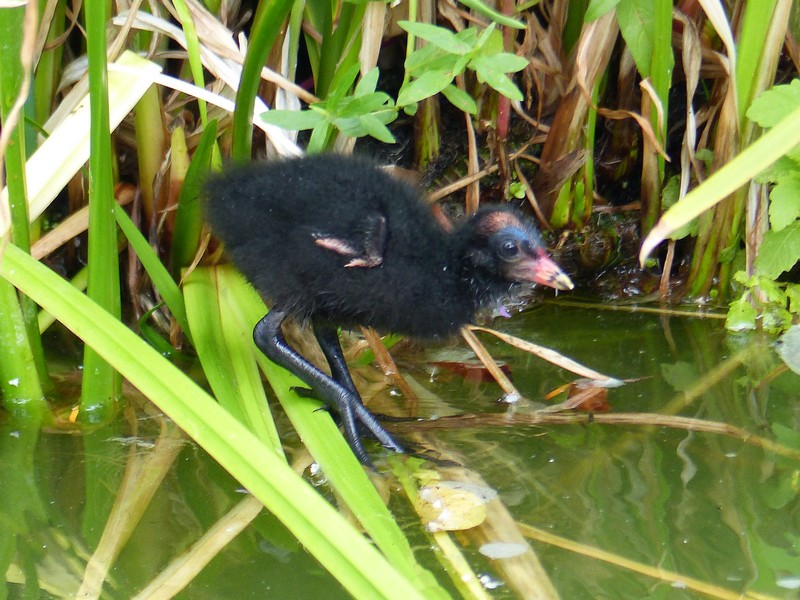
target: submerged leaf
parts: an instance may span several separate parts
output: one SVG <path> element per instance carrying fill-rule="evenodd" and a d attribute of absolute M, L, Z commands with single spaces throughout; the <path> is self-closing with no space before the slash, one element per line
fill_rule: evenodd
<path fill-rule="evenodd" d="M 726 320 L 726 329 L 733 331 L 742 331 L 755 329 L 755 324 L 758 313 L 747 298 L 748 294 L 745 294 L 742 298 L 731 303 Z"/>
<path fill-rule="evenodd" d="M 465 530 L 479 525 L 486 519 L 486 497 L 464 486 L 447 485 L 454 482 L 442 482 L 424 486 L 420 490 L 414 507 L 430 532 Z"/>

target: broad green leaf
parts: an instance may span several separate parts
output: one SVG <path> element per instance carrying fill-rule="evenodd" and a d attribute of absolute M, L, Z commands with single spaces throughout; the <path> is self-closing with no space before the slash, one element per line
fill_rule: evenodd
<path fill-rule="evenodd" d="M 754 178 L 757 183 L 777 183 L 782 177 L 795 175 L 793 174 L 800 173 L 800 162 L 794 154 L 794 152 L 791 152 L 780 158 L 770 167 Z"/>
<path fill-rule="evenodd" d="M 494 70 L 490 68 L 485 63 L 475 71 L 480 82 L 484 82 L 503 95 L 512 100 L 521 101 L 525 98 L 515 84 L 503 73 Z"/>
<path fill-rule="evenodd" d="M 261 114 L 261 118 L 266 122 L 284 129 L 297 131 L 311 129 L 316 127 L 325 120 L 325 115 L 320 112 L 312 110 L 303 110 L 299 111 L 278 109 L 266 112 Z"/>
<path fill-rule="evenodd" d="M 398 25 L 408 32 L 451 54 L 460 55 L 466 54 L 472 50 L 471 46 L 461 41 L 449 30 L 438 26 L 425 23 L 406 21 L 399 21 Z"/>
<path fill-rule="evenodd" d="M 653 38 L 655 11 L 655 6 L 652 0 L 621 0 L 617 7 L 617 20 L 619 24 L 621 33 L 633 57 L 640 75 L 644 78 L 649 76 L 651 71 L 651 63 L 654 51 Z"/>
<path fill-rule="evenodd" d="M 314 154 L 323 152 L 326 148 L 327 141 L 332 131 L 332 124 L 326 120 L 322 120 L 317 126 L 313 128 L 312 133 L 307 148 L 307 154 Z"/>
<path fill-rule="evenodd" d="M 477 113 L 477 106 L 473 98 L 463 90 L 454 85 L 450 84 L 442 90 L 443 95 L 456 107 L 463 111 L 473 115 Z"/>
<path fill-rule="evenodd" d="M 681 361 L 674 363 L 663 363 L 660 365 L 661 369 L 661 373 L 665 381 L 677 392 L 684 392 L 692 389 L 702 377 L 694 364 Z"/>
<path fill-rule="evenodd" d="M 800 314 L 800 285 L 793 283 L 788 283 L 786 287 L 786 296 L 789 302 L 789 310 L 794 314 Z"/>
<path fill-rule="evenodd" d="M 448 71 L 428 71 L 416 79 L 408 83 L 402 87 L 398 95 L 397 104 L 400 106 L 417 102 L 441 92 L 444 88 L 452 82 L 453 78 L 452 72 Z"/>
<path fill-rule="evenodd" d="M 502 52 L 500 53 L 485 57 L 486 62 L 491 61 L 493 70 L 505 73 L 517 72 L 527 67 L 529 63 L 526 58 L 510 53 Z"/>
<path fill-rule="evenodd" d="M 495 53 L 503 51 L 503 43 L 502 36 L 499 31 L 497 31 L 494 23 L 493 23 L 481 32 L 475 44 L 475 50 L 484 51 L 487 53 Z"/>
<path fill-rule="evenodd" d="M 755 262 L 756 269 L 759 274 L 770 279 L 775 279 L 782 273 L 791 269 L 800 257 L 800 222 L 796 222 L 779 231 L 767 231 Z"/>
<path fill-rule="evenodd" d="M 454 77 L 462 74 L 471 60 L 471 56 L 467 55 L 465 56 L 459 57 L 454 62 L 451 69 Z"/>
<path fill-rule="evenodd" d="M 620 2 L 620 0 L 591 0 L 591 1 L 585 12 L 584 19 L 584 23 L 590 23 L 600 18 L 616 7 Z"/>
<path fill-rule="evenodd" d="M 794 79 L 789 84 L 776 86 L 762 93 L 758 98 L 753 101 L 746 114 L 748 118 L 765 128 L 773 127 L 800 105 L 800 80 Z"/>
<path fill-rule="evenodd" d="M 365 132 L 372 137 L 384 143 L 391 144 L 397 142 L 390 131 L 378 118 L 371 114 L 367 114 L 360 117 L 361 124 Z"/>
<path fill-rule="evenodd" d="M 429 44 L 414 52 L 414 53 L 407 58 L 405 65 L 406 71 L 412 75 L 431 70 L 450 70 L 451 66 L 464 59 L 469 60 L 469 55 L 461 56 L 446 53 L 439 49 Z"/>
<path fill-rule="evenodd" d="M 800 217 L 800 172 L 796 171 L 790 175 L 784 176 L 780 178 L 777 184 L 770 193 L 770 202 L 769 207 L 770 225 L 773 231 L 780 231 L 794 222 Z"/>
<path fill-rule="evenodd" d="M 361 137 L 367 133 L 364 129 L 358 116 L 353 117 L 337 118 L 333 120 L 333 125 L 343 134 L 350 137 Z"/>
<path fill-rule="evenodd" d="M 785 364 L 795 373 L 800 374 L 800 325 L 795 325 L 787 330 L 781 337 L 777 346 L 777 351 Z"/>
<path fill-rule="evenodd" d="M 375 91 L 379 79 L 380 71 L 378 67 L 374 67 L 363 76 L 356 85 L 353 95 L 357 97 L 366 95 Z"/>
<path fill-rule="evenodd" d="M 469 45 L 474 48 L 476 45 L 478 38 L 478 29 L 474 27 L 469 27 L 455 34 L 457 40 L 464 43 Z"/>
<path fill-rule="evenodd" d="M 362 96 L 352 97 L 347 97 L 341 101 L 334 115 L 336 118 L 355 117 L 372 113 L 385 108 L 391 105 L 391 97 L 387 94 L 383 92 L 374 92 Z"/>
<path fill-rule="evenodd" d="M 742 331 L 755 329 L 755 324 L 758 313 L 747 298 L 748 294 L 745 294 L 742 298 L 731 303 L 726 320 L 726 329 L 733 331 Z"/>
<path fill-rule="evenodd" d="M 339 68 L 333 76 L 326 99 L 332 105 L 336 105 L 342 98 L 346 96 L 348 92 L 353 86 L 360 71 L 360 66 L 356 63 L 347 68 Z"/>

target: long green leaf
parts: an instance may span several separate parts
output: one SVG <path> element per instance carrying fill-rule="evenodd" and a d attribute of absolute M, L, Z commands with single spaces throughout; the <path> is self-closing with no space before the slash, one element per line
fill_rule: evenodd
<path fill-rule="evenodd" d="M 26 151 L 22 102 L 26 93 L 22 88 L 26 73 L 20 57 L 26 8 L 22 6 L 0 9 L 0 39 L 4 39 L 4 50 L 8 53 L 0 72 L 0 116 L 4 129 L 12 126 L 11 112 L 16 111 L 16 126 L 3 134 L 10 133 L 3 162 L 8 183 L 7 193 L 8 205 L 0 197 L 0 214 L 10 213 L 12 228 L 12 239 L 26 251 L 30 251 L 30 233 L 28 217 L 26 174 Z M 47 373 L 38 328 L 36 306 L 27 298 L 18 296 L 13 288 L 5 284 L 0 287 L 0 381 L 0 389 L 6 407 L 20 413 L 30 410 L 30 417 L 40 418 L 45 410 L 40 376 L 44 379 Z"/>
<path fill-rule="evenodd" d="M 125 235 L 150 278 L 180 327 L 188 336 L 190 333 L 182 293 L 155 251 L 132 221 L 122 207 L 116 207 L 114 213 L 117 223 Z"/>
<path fill-rule="evenodd" d="M 252 116 L 255 103 L 255 96 L 260 82 L 261 70 L 284 22 L 293 4 L 292 0 L 272 0 L 268 2 L 260 2 L 256 11 L 249 41 L 249 48 L 242 70 L 241 80 L 237 92 L 233 126 L 232 159 L 241 161 L 250 159 L 252 128 Z"/>
<path fill-rule="evenodd" d="M 210 172 L 216 146 L 217 128 L 217 120 L 213 119 L 207 124 L 187 170 L 179 196 L 174 228 L 171 261 L 173 273 L 177 275 L 181 268 L 189 266 L 193 260 L 199 246 L 203 223 L 203 213 L 200 198 L 205 177 Z"/>
<path fill-rule="evenodd" d="M 639 256 L 642 265 L 655 247 L 672 233 L 725 198 L 734 191 L 748 182 L 797 145 L 800 138 L 800 108 L 798 108 L 744 151 L 711 176 L 705 182 L 688 193 L 683 199 L 668 210 L 643 241 Z"/>
<path fill-rule="evenodd" d="M 119 318 L 121 310 L 116 226 L 114 218 L 113 167 L 109 115 L 106 31 L 109 4 L 104 0 L 87 0 L 85 13 L 86 17 L 90 116 L 89 201 L 88 252 L 88 277 L 87 294 L 111 315 Z M 121 380 L 108 363 L 88 345 L 84 351 L 84 364 L 81 401 L 83 418 L 91 422 L 104 421 L 111 413 L 120 391 Z"/>
<path fill-rule="evenodd" d="M 183 286 L 195 348 L 203 366 L 203 370 L 216 397 L 221 404 L 252 431 L 279 456 L 283 456 L 282 446 L 271 414 L 258 369 L 252 351 L 252 325 L 243 323 L 245 318 L 237 306 L 228 299 L 236 292 L 236 285 L 230 285 L 230 269 L 225 267 L 210 268 L 202 267 L 193 270 L 186 278 Z"/>
<path fill-rule="evenodd" d="M 232 474 L 295 534 L 298 539 L 345 587 L 354 597 L 368 599 L 420 599 L 425 598 L 401 575 L 308 484 L 271 450 L 220 406 L 196 384 L 115 318 L 43 265 L 10 244 L 0 262 L 0 275 L 28 295 L 93 348 Z"/>

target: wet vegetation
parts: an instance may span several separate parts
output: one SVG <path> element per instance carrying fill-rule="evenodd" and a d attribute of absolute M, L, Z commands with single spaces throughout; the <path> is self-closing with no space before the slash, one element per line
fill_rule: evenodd
<path fill-rule="evenodd" d="M 795 597 L 800 586 L 797 403 L 800 224 L 800 101 L 797 4 L 790 1 L 418 1 L 274 0 L 251 4 L 186 1 L 117 3 L 49 1 L 0 5 L 0 114 L 4 188 L 0 204 L 0 569 L 7 574 L 1 597 L 263 597 L 273 585 L 277 596 L 396 598 Z M 426 349 L 371 330 L 342 334 L 363 398 L 416 452 L 394 456 L 369 443 L 375 470 L 359 465 L 328 412 L 253 347 L 252 328 L 267 310 L 204 227 L 201 192 L 205 175 L 232 161 L 270 160 L 303 152 L 359 152 L 399 166 L 427 191 L 436 218 L 451 223 L 486 202 L 511 202 L 532 214 L 579 289 L 567 298 L 537 293 L 538 308 L 489 327 L 464 328 L 462 344 Z M 499 310 L 504 317 L 531 297 Z"/>

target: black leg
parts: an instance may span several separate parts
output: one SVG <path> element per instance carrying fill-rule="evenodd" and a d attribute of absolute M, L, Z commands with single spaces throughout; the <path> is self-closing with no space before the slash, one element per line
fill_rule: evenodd
<path fill-rule="evenodd" d="M 288 345 L 283 336 L 281 326 L 287 315 L 285 311 L 273 308 L 255 327 L 253 334 L 256 345 L 270 360 L 292 372 L 308 385 L 330 406 L 335 406 L 342 416 L 347 440 L 359 460 L 365 464 L 370 464 L 369 458 L 356 431 L 355 420 L 359 421 L 386 447 L 399 452 L 404 451 L 381 426 L 374 417 L 363 405 L 354 387 L 348 373 L 349 386 L 336 381 L 318 369 Z M 334 376 L 341 376 L 341 369 L 347 370 L 343 358 L 334 368 Z M 327 358 L 329 351 L 322 346 Z"/>
<path fill-rule="evenodd" d="M 328 325 L 320 323 L 314 323 L 314 333 L 330 367 L 333 379 L 343 387 L 350 391 L 354 400 L 359 406 L 350 408 L 356 412 L 356 417 L 383 446 L 396 452 L 404 453 L 404 449 L 380 424 L 364 405 L 355 386 L 344 358 L 336 329 Z"/>
<path fill-rule="evenodd" d="M 337 330 L 329 325 L 318 323 L 314 323 L 313 328 L 314 334 L 330 367 L 333 379 L 352 392 L 357 394 L 358 393 L 346 364 L 341 347 Z"/>

